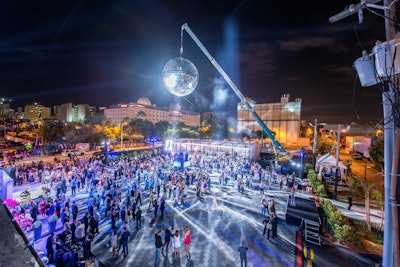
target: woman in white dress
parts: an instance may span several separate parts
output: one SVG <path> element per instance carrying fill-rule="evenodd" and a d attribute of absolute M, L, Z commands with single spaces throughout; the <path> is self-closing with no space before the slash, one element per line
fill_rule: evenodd
<path fill-rule="evenodd" d="M 215 193 L 213 200 L 213 209 L 218 209 L 217 195 Z"/>
<path fill-rule="evenodd" d="M 176 230 L 174 235 L 173 236 L 172 242 L 174 251 L 174 256 L 177 258 L 181 257 L 180 256 L 180 252 L 181 242 L 179 232 L 180 231 Z"/>

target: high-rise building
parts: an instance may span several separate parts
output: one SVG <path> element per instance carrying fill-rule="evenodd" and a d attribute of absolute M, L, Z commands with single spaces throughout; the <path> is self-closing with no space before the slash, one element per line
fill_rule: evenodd
<path fill-rule="evenodd" d="M 51 109 L 50 107 L 46 107 L 42 105 L 35 103 L 31 105 L 26 105 L 24 109 L 24 119 L 27 119 L 32 121 L 36 121 L 42 119 L 49 119 L 51 116 Z"/>
<path fill-rule="evenodd" d="M 301 109 L 301 99 L 297 98 L 294 102 L 289 102 L 290 94 L 284 94 L 281 98 L 281 103 L 266 103 L 258 104 L 253 101 L 250 104 L 254 110 L 278 140 L 284 147 L 297 146 L 300 133 Z M 251 113 L 244 104 L 239 103 L 237 107 L 237 133 L 247 130 L 255 132 L 262 129 Z"/>
<path fill-rule="evenodd" d="M 4 98 L 0 98 L 0 118 L 4 119 L 7 118 L 11 118 L 10 113 L 14 113 L 16 112 L 11 109 L 10 104 L 11 100 L 9 99 Z"/>
<path fill-rule="evenodd" d="M 179 121 L 184 123 L 189 126 L 200 126 L 200 114 L 186 111 L 181 111 L 179 104 L 170 105 L 169 109 L 159 108 L 152 104 L 148 98 L 140 98 L 136 103 L 122 104 L 115 105 L 108 108 L 104 109 L 104 115 L 106 119 L 110 120 L 113 125 L 118 125 L 126 118 L 141 118 L 149 121 L 154 124 L 160 121 L 169 121 L 167 122 Z"/>
<path fill-rule="evenodd" d="M 82 122 L 88 117 L 95 114 L 95 108 L 90 106 L 87 104 L 81 104 L 75 105 L 72 103 L 64 103 L 66 104 L 62 104 L 56 108 L 57 112 L 57 117 L 63 122 Z"/>

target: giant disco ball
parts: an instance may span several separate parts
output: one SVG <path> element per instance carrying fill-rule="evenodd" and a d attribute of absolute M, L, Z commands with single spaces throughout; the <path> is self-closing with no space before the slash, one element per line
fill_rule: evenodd
<path fill-rule="evenodd" d="M 162 72 L 163 80 L 164 84 L 169 92 L 174 95 L 179 97 L 188 95 L 192 93 L 195 89 L 197 87 L 199 75 L 198 76 L 198 71 L 194 64 L 188 60 L 181 57 L 169 60 L 164 67 Z"/>

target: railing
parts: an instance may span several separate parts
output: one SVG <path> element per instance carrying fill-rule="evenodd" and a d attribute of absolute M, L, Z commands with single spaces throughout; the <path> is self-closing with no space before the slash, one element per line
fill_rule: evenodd
<path fill-rule="evenodd" d="M 321 246 L 320 229 L 320 223 L 308 220 L 304 220 L 304 231 L 305 241 L 316 245 Z"/>

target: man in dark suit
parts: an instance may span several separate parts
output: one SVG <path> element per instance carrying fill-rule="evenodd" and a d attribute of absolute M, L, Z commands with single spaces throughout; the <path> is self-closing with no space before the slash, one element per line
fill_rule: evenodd
<path fill-rule="evenodd" d="M 159 205 L 158 207 L 158 202 L 157 198 L 155 198 L 153 203 L 154 209 L 155 207 L 154 214 L 155 219 L 157 216 L 158 209 Z"/>
<path fill-rule="evenodd" d="M 138 209 L 136 212 L 136 224 L 137 222 L 136 229 L 137 229 L 139 228 L 139 224 L 141 228 L 141 216 L 142 212 L 139 206 Z"/>
<path fill-rule="evenodd" d="M 248 248 L 245 243 L 245 241 L 242 241 L 242 247 L 241 245 L 238 249 L 238 251 L 240 255 L 241 267 L 247 267 L 247 254 Z"/>
<path fill-rule="evenodd" d="M 55 263 L 54 262 L 54 247 L 53 249 L 54 241 L 54 232 L 51 232 L 48 238 L 47 237 L 46 248 L 47 252 L 47 256 L 49 260 L 49 264 Z"/>
<path fill-rule="evenodd" d="M 123 250 L 123 254 L 125 258 L 128 254 L 128 241 L 130 236 L 130 232 L 128 231 L 126 227 L 124 227 L 123 234 L 122 232 L 120 239 L 120 243 L 122 244 Z"/>
<path fill-rule="evenodd" d="M 159 231 L 155 234 L 155 245 L 156 249 L 155 258 L 155 263 L 156 265 L 161 261 L 160 256 L 161 249 L 163 244 L 162 245 L 161 230 L 157 230 Z"/>
<path fill-rule="evenodd" d="M 161 214 L 161 219 L 163 219 L 165 207 L 165 201 L 163 197 L 161 200 L 160 208 Z"/>
<path fill-rule="evenodd" d="M 73 201 L 73 203 L 71 207 L 72 211 L 73 219 L 74 222 L 77 218 L 78 214 L 78 206 L 77 206 L 75 201 Z"/>
<path fill-rule="evenodd" d="M 348 196 L 348 210 L 350 210 L 352 206 L 352 197 L 350 193 Z"/>
<path fill-rule="evenodd" d="M 71 223 L 70 227 L 71 231 L 71 241 L 72 245 L 76 244 L 75 236 L 75 232 L 77 227 L 77 223 L 75 220 Z"/>

